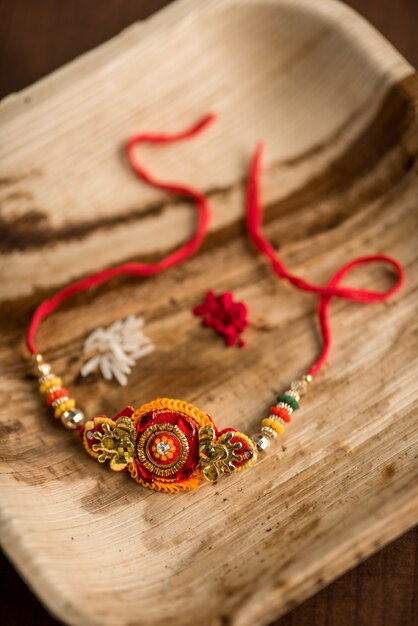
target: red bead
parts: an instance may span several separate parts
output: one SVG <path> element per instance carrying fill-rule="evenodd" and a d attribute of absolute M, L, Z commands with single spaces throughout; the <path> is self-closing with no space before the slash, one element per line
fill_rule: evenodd
<path fill-rule="evenodd" d="M 64 397 L 69 395 L 69 393 L 67 389 L 63 387 L 51 392 L 47 397 L 46 401 L 48 405 L 52 405 L 52 404 L 57 398 Z"/>
<path fill-rule="evenodd" d="M 286 422 L 291 422 L 291 418 L 287 410 L 281 407 L 273 406 L 270 410 L 271 413 L 280 417 Z"/>

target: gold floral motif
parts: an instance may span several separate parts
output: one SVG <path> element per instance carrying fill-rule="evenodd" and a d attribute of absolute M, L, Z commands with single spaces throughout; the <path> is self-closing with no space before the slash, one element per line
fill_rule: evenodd
<path fill-rule="evenodd" d="M 99 462 L 103 463 L 109 460 L 111 469 L 115 471 L 122 471 L 128 464 L 133 463 L 135 447 L 134 443 L 135 439 L 135 430 L 130 418 L 124 416 L 112 423 L 110 419 L 100 423 L 101 431 L 95 430 L 88 430 L 87 437 L 96 439 L 99 443 L 94 443 L 92 447 L 93 452 L 97 454 L 97 458 Z"/>
<path fill-rule="evenodd" d="M 242 446 L 241 442 L 231 442 L 231 440 L 237 433 L 230 431 L 223 434 L 217 440 L 215 430 L 212 426 L 208 425 L 199 430 L 199 448 L 200 460 L 203 474 L 206 480 L 213 482 L 217 481 L 224 472 L 233 472 L 236 468 L 235 463 L 242 462 L 242 457 L 238 452 Z"/>

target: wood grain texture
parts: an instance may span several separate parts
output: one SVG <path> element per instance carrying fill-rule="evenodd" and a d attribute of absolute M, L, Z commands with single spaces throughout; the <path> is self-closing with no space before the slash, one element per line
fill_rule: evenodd
<path fill-rule="evenodd" d="M 274 622 L 275 626 L 410 626 L 415 623 L 418 610 L 416 595 L 417 579 L 414 566 L 418 551 L 418 527 L 408 532 L 373 555 L 281 618 Z M 21 579 L 3 555 L 0 559 L 0 572 L 2 583 L 2 601 L 0 605 L 0 623 L 10 626 L 57 626 L 63 623 L 49 615 Z M 19 598 L 13 603 L 10 598 Z"/>
<path fill-rule="evenodd" d="M 69 623 L 161 623 L 161 596 L 163 592 L 178 624 L 194 623 L 203 606 L 207 623 L 265 624 L 417 521 L 413 368 L 416 357 L 413 264 L 416 254 L 416 84 L 408 65 L 370 29 L 339 5 L 310 2 L 233 5 L 213 2 L 192 19 L 187 2 L 126 34 L 37 86 L 3 103 L 3 209 L 2 284 L 4 399 L 3 532 L 5 548 L 46 604 Z M 276 451 L 249 474 L 176 500 L 143 492 L 119 476 L 111 476 L 80 453 L 76 442 L 48 422 L 32 390 L 24 359 L 15 355 L 32 305 L 68 279 L 111 262 L 159 254 L 185 236 L 191 226 L 187 209 L 137 185 L 118 154 L 119 142 L 135 128 L 177 128 L 208 107 L 221 111 L 220 127 L 180 151 L 146 151 L 146 159 L 160 172 L 197 181 L 211 196 L 215 215 L 213 231 L 203 254 L 184 267 L 148 282 L 123 281 L 100 291 L 95 298 L 80 298 L 49 321 L 40 339 L 57 370 L 66 371 L 66 381 L 76 383 L 81 342 L 89 329 L 133 312 L 144 314 L 159 351 L 137 367 L 129 397 L 95 379 L 77 387 L 78 396 L 89 412 L 113 411 L 128 401 L 138 404 L 164 392 L 194 401 L 224 422 L 252 431 L 275 392 L 306 367 L 317 349 L 312 319 L 314 301 L 277 284 L 261 260 L 251 253 L 241 236 L 242 180 L 254 141 L 261 135 L 268 139 L 268 160 L 264 182 L 268 231 L 291 267 L 321 281 L 346 257 L 376 249 L 396 254 L 407 266 L 410 279 L 403 295 L 386 306 L 365 308 L 336 302 L 332 313 L 338 339 L 327 374 L 315 385 L 300 417 Z M 224 351 L 190 316 L 189 309 L 207 286 L 232 289 L 250 304 L 254 322 L 247 351 Z M 358 277 L 358 284 L 388 284 L 378 270 Z M 168 79 L 185 64 L 192 69 L 180 89 Z M 171 59 L 158 78 L 154 69 L 163 58 Z M 140 60 L 132 83 L 132 59 Z M 79 586 L 80 574 L 95 584 Z M 204 72 L 205 83 L 192 81 Z"/>

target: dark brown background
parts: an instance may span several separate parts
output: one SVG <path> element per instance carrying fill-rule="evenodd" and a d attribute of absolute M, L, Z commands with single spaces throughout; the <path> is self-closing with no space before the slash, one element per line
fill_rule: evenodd
<path fill-rule="evenodd" d="M 103 1 L 71 0 L 0 0 L 0 96 L 19 90 L 80 54 L 96 46 L 111 37 L 136 20 L 145 18 L 168 3 L 168 0 L 107 0 Z M 418 529 L 411 531 L 341 578 L 277 622 L 276 626 L 412 626 L 418 623 Z M 418 68 L 418 0 L 349 0 L 348 4 L 357 10 L 376 26 L 403 54 L 414 66 Z M 47 614 L 4 557 L 0 557 L 0 578 L 1 582 L 0 625 L 51 626 L 59 624 Z"/>

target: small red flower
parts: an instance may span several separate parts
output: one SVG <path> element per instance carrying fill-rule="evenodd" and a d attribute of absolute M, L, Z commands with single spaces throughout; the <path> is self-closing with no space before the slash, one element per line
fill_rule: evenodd
<path fill-rule="evenodd" d="M 202 317 L 202 323 L 206 326 L 211 327 L 218 334 L 224 337 L 225 342 L 228 347 L 236 345 L 241 347 L 245 346 L 245 342 L 241 336 L 245 329 L 248 323 L 247 314 L 248 313 L 246 305 L 242 302 L 234 302 L 232 293 L 228 292 L 215 296 L 214 291 L 208 291 L 203 302 L 195 307 L 193 310 L 194 315 Z"/>

